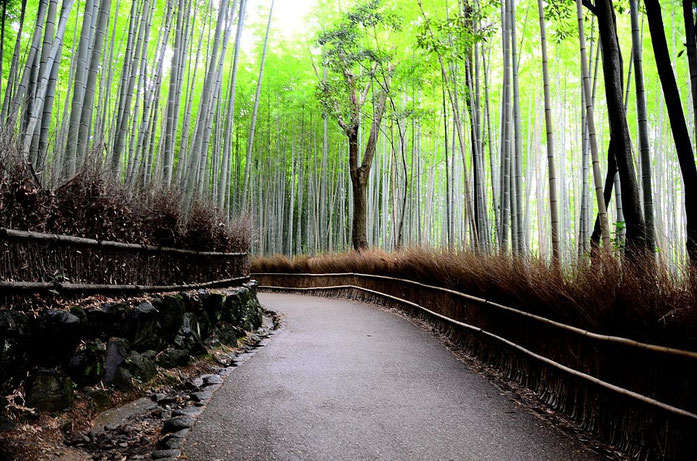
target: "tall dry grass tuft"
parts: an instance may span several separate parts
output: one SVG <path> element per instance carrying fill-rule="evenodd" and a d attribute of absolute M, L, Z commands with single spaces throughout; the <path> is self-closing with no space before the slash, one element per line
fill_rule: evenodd
<path fill-rule="evenodd" d="M 76 175 L 53 190 L 43 187 L 29 164 L 14 155 L 3 155 L 0 164 L 0 227 L 61 234 L 104 240 L 211 251 L 241 252 L 248 251 L 250 239 L 249 220 L 245 218 L 230 221 L 208 201 L 198 201 L 188 208 L 181 193 L 175 189 L 156 187 L 132 191 L 111 176 L 101 171 L 97 165 L 87 166 Z"/>
<path fill-rule="evenodd" d="M 33 229 L 39 231 L 44 231 L 47 224 L 45 217 L 52 212 L 53 197 L 51 193 L 41 188 L 37 179 L 31 170 L 31 166 L 23 162 L 15 162 L 6 157 L 4 162 L 0 163 L 0 226 L 25 230 Z"/>
<path fill-rule="evenodd" d="M 146 206 L 150 213 L 144 219 L 145 226 L 150 230 L 153 240 L 162 246 L 173 247 L 180 245 L 180 224 L 184 218 L 184 214 L 181 207 L 182 199 L 180 192 L 173 188 L 168 188 L 160 187 L 155 189 Z"/>
<path fill-rule="evenodd" d="M 248 214 L 244 214 L 239 216 L 234 220 L 229 223 L 228 228 L 231 249 L 250 248 L 252 239 L 251 230 L 251 219 Z"/>
<path fill-rule="evenodd" d="M 600 256 L 591 263 L 583 260 L 559 273 L 542 260 L 535 258 L 517 258 L 499 254 L 487 256 L 470 252 L 444 251 L 417 248 L 391 253 L 376 250 L 309 257 L 302 256 L 291 259 L 281 256 L 253 259 L 252 272 L 307 272 L 311 273 L 352 272 L 384 275 L 408 279 L 452 289 L 601 333 L 617 335 L 693 348 L 697 348 L 697 294 L 694 281 L 670 271 L 659 263 L 621 261 L 611 255 Z"/>
<path fill-rule="evenodd" d="M 54 210 L 50 217 L 49 228 L 51 232 L 72 235 L 76 235 L 103 240 L 113 240 L 142 243 L 147 242 L 148 238 L 143 222 L 147 212 L 138 198 L 132 195 L 116 181 L 96 170 L 89 169 L 81 172 L 55 190 L 54 195 Z"/>

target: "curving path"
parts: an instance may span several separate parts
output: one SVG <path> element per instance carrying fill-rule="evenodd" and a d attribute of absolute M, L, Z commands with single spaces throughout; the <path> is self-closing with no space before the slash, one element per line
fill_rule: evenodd
<path fill-rule="evenodd" d="M 455 358 L 437 339 L 403 319 L 377 307 L 353 301 L 284 294 L 259 294 L 261 304 L 285 316 L 284 327 L 268 344 L 231 374 L 215 395 L 189 435 L 183 450 L 190 460 L 269 459 L 310 459 L 314 460 L 359 459 L 556 460 L 596 459 L 583 446 L 499 393 L 495 387 Z"/>

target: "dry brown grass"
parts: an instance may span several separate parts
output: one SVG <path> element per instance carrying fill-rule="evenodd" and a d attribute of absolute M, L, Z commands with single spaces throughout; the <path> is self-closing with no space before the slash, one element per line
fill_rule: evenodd
<path fill-rule="evenodd" d="M 183 206 L 186 202 L 177 190 L 154 187 L 132 191 L 95 167 L 86 168 L 69 180 L 52 190 L 44 188 L 28 164 L 15 158 L 4 156 L 4 163 L 0 164 L 0 227 L 70 235 L 95 239 L 213 251 L 241 252 L 249 249 L 250 238 L 249 219 L 242 218 L 229 222 L 225 216 L 208 202 L 198 201 L 190 207 Z"/>
<path fill-rule="evenodd" d="M 524 259 L 501 255 L 486 256 L 481 254 L 421 249 L 409 249 L 399 252 L 391 253 L 375 250 L 289 259 L 281 256 L 254 259 L 252 263 L 252 272 L 307 272 L 311 273 L 350 272 L 377 274 L 409 279 L 453 289 L 594 331 L 693 348 L 697 347 L 697 291 L 694 283 L 657 264 L 621 262 L 611 256 L 600 257 L 591 263 L 583 261 L 558 273 L 545 262 L 534 258 Z"/>

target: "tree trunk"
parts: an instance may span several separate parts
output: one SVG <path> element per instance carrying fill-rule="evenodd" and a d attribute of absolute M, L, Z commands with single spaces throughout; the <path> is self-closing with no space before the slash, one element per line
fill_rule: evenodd
<path fill-rule="evenodd" d="M 29 118 L 22 149 L 24 155 L 28 154 L 36 127 L 39 120 L 39 116 L 44 107 L 45 96 L 47 92 L 50 77 L 62 42 L 70 11 L 74 0 L 67 0 L 64 4 L 59 26 L 55 39 L 49 51 L 43 75 L 41 75 L 35 97 L 28 111 Z"/>
<path fill-rule="evenodd" d="M 586 118 L 592 157 L 594 185 L 598 209 L 599 223 L 603 244 L 606 249 L 610 249 L 610 234 L 606 208 L 603 193 L 602 179 L 600 169 L 597 143 L 593 110 L 593 100 L 591 92 L 590 79 L 586 55 L 586 51 L 584 27 L 584 19 L 582 5 L 582 0 L 576 0 L 577 10 L 577 17 L 579 38 L 582 69 L 582 75 L 586 109 Z"/>
<path fill-rule="evenodd" d="M 7 11 L 7 1 L 2 1 L 2 11 L 0 21 L 1 22 L 0 27 L 0 83 L 0 101 L 2 101 L 2 90 L 3 90 L 1 81 L 3 74 L 4 52 L 5 34 L 5 30 Z"/>
<path fill-rule="evenodd" d="M 367 180 L 362 178 L 362 172 L 358 166 L 358 156 L 359 152 L 358 137 L 358 128 L 357 126 L 347 134 L 349 146 L 349 160 L 351 165 L 350 172 L 353 196 L 352 246 L 356 250 L 366 249 L 368 246 L 366 231 L 366 210 L 367 206 L 366 195 L 366 190 Z"/>
<path fill-rule="evenodd" d="M 632 147 L 626 116 L 626 110 L 624 102 L 622 60 L 621 51 L 618 40 L 615 15 L 612 0 L 597 0 L 595 8 L 595 14 L 598 19 L 599 35 L 601 40 L 603 69 L 610 126 L 611 146 L 614 139 L 614 153 L 619 173 L 622 199 L 622 208 L 626 222 L 627 248 L 630 254 L 634 252 L 644 253 L 646 246 L 645 236 L 646 232 L 645 223 L 641 208 L 637 182 L 631 151 Z"/>
<path fill-rule="evenodd" d="M 162 179 L 165 186 L 170 186 L 172 179 L 172 172 L 174 160 L 174 150 L 178 117 L 178 108 L 181 97 L 181 85 L 183 81 L 179 77 L 182 72 L 184 67 L 183 63 L 186 53 L 186 49 L 183 45 L 186 22 L 184 14 L 187 3 L 183 0 L 179 0 L 177 10 L 177 23 L 175 33 L 175 38 L 171 64 L 171 71 L 169 83 L 168 97 L 166 109 L 166 122 L 163 149 L 162 172 Z"/>
<path fill-rule="evenodd" d="M 639 144 L 644 212 L 646 231 L 646 245 L 650 252 L 655 252 L 656 244 L 653 202 L 651 162 L 649 147 L 649 133 L 646 98 L 642 58 L 642 42 L 639 27 L 639 19 L 638 0 L 630 0 L 630 11 L 632 27 L 633 57 L 635 72 L 636 99 L 639 137 Z M 697 101 L 697 94 L 693 93 L 693 102 Z M 697 84 L 697 80 L 693 80 L 693 84 Z"/>
<path fill-rule="evenodd" d="M 14 86 L 18 71 L 19 59 L 21 51 L 21 41 L 26 11 L 26 6 L 27 0 L 22 0 L 20 12 L 19 26 L 17 32 L 16 39 L 5 92 L 2 109 L 2 122 L 5 124 L 10 114 L 10 105 L 13 94 Z M 3 0 L 3 5 L 6 6 L 7 2 Z"/>
<path fill-rule="evenodd" d="M 17 91 L 13 95 L 12 103 L 7 116 L 9 125 L 14 126 L 21 106 L 25 101 L 25 95 L 29 86 L 32 74 L 34 69 L 34 65 L 40 44 L 43 27 L 48 6 L 48 0 L 41 0 L 38 10 L 36 24 L 33 33 L 28 55 Z M 9 94 L 9 91 L 6 91 L 6 98 Z"/>
<path fill-rule="evenodd" d="M 58 0 L 50 0 L 44 33 L 44 39 L 42 45 L 40 63 L 37 75 L 37 91 L 34 98 L 39 96 L 38 92 L 42 75 L 47 74 L 47 80 L 51 69 L 47 70 L 49 57 L 54 40 L 56 12 Z M 32 164 L 36 168 L 39 155 L 39 139 L 41 131 L 41 118 L 39 118 L 36 126 L 31 133 L 28 130 L 25 136 L 31 136 L 31 146 L 29 158 Z M 0 69 L 0 76 L 2 74 Z"/>
<path fill-rule="evenodd" d="M 57 37 L 53 40 L 59 42 L 56 57 L 51 67 L 42 114 L 41 126 L 38 144 L 37 161 L 36 169 L 39 171 L 43 169 L 45 159 L 47 154 L 49 138 L 49 133 L 52 116 L 59 70 L 63 43 L 63 40 L 58 41 Z M 68 10 L 68 5 L 72 6 L 73 1 L 67 2 L 63 2 L 61 16 L 63 15 L 63 11 Z M 60 128 L 60 123 L 56 125 Z"/>
<path fill-rule="evenodd" d="M 612 144 L 609 149 L 608 158 L 608 169 L 604 183 L 603 194 L 603 202 L 606 209 L 611 201 L 615 177 L 617 172 L 617 165 L 616 160 L 613 154 L 614 150 Z M 600 216 L 596 217 L 593 231 L 591 237 L 591 250 L 594 255 L 600 243 L 601 235 L 601 225 Z"/>
<path fill-rule="evenodd" d="M 696 37 L 696 31 L 694 13 L 694 0 L 682 0 L 683 13 L 686 38 L 686 48 L 690 77 L 690 83 L 693 112 L 693 116 L 695 119 L 695 125 L 694 129 L 697 130 L 697 54 Z M 695 132 L 695 140 L 697 143 L 697 131 Z"/>
<path fill-rule="evenodd" d="M 373 119 L 369 136 L 360 166 L 358 162 L 359 144 L 358 137 L 359 125 L 356 120 L 344 130 L 349 142 L 349 165 L 353 194 L 352 244 L 355 250 L 360 250 L 368 248 L 368 243 L 366 229 L 366 218 L 367 202 L 366 191 L 371 167 L 376 150 L 380 126 L 385 109 L 388 91 L 391 83 L 390 79 L 386 77 L 385 88 L 381 89 L 376 101 L 373 115 Z"/>
<path fill-rule="evenodd" d="M 680 99 L 680 95 L 674 73 L 666 40 L 660 4 L 658 0 L 645 0 L 646 10 L 658 73 L 660 78 L 676 149 L 683 179 L 687 234 L 687 252 L 693 268 L 697 266 L 697 169 L 694 158 L 693 151 Z"/>
<path fill-rule="evenodd" d="M 224 146 L 226 159 L 224 159 L 223 170 L 224 177 L 223 190 L 225 197 L 221 199 L 224 211 L 229 215 L 231 207 L 229 206 L 230 200 L 231 167 L 230 162 L 232 148 L 231 143 L 232 134 L 235 128 L 235 104 L 238 61 L 245 16 L 245 11 L 247 0 L 241 0 L 236 35 L 232 69 L 230 94 L 230 98 L 228 104 L 228 123 L 226 131 Z"/>
<path fill-rule="evenodd" d="M 513 183 L 515 194 L 515 215 L 511 216 L 515 224 L 515 230 L 517 234 L 514 239 L 517 253 L 522 255 L 525 251 L 523 240 L 524 234 L 523 230 L 522 183 L 522 135 L 521 124 L 519 87 L 518 74 L 518 65 L 519 59 L 517 47 L 515 9 L 516 8 L 515 1 L 509 0 L 509 14 L 510 18 L 509 25 L 511 32 L 510 40 L 511 54 L 512 90 L 513 94 L 513 120 L 514 138 L 512 170 L 514 172 Z"/>
<path fill-rule="evenodd" d="M 112 174 L 119 176 L 120 171 L 122 154 L 126 146 L 126 137 L 128 129 L 128 123 L 131 116 L 131 107 L 138 66 L 141 62 L 141 50 L 144 38 L 143 36 L 147 27 L 146 24 L 150 2 L 150 0 L 145 0 L 142 9 L 139 28 L 136 25 L 137 21 L 135 11 L 136 7 L 134 2 L 131 17 L 131 23 L 129 27 L 129 40 L 136 39 L 136 46 L 135 51 L 130 59 L 131 54 L 127 51 L 123 64 L 119 110 L 116 115 L 118 119 L 115 130 L 115 138 L 112 152 L 111 163 Z M 137 31 L 137 37 L 134 37 Z"/>
<path fill-rule="evenodd" d="M 73 92 L 65 155 L 64 159 L 65 165 L 64 175 L 67 177 L 71 175 L 76 171 L 78 150 L 78 137 L 86 86 L 86 74 L 89 66 L 88 59 L 88 55 L 91 39 L 91 24 L 94 0 L 87 0 L 84 11 L 77 58 L 78 63 L 76 69 Z"/>

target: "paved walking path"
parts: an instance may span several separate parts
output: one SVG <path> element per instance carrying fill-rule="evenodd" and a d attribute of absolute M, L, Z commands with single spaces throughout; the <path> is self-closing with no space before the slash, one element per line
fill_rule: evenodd
<path fill-rule="evenodd" d="M 285 316 L 285 326 L 268 344 L 231 374 L 213 398 L 188 437 L 184 450 L 190 460 L 271 459 L 301 459 L 324 460 L 347 459 L 560 460 L 596 459 L 578 443 L 499 393 L 497 388 L 459 362 L 437 339 L 400 317 L 374 306 L 347 300 L 280 294 L 259 294 L 261 304 Z"/>

